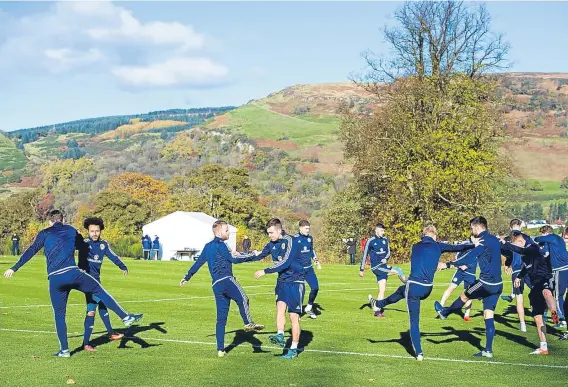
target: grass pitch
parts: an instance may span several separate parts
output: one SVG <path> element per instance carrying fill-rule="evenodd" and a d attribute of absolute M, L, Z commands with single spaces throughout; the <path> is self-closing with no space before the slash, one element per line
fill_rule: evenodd
<path fill-rule="evenodd" d="M 538 346 L 538 337 L 529 316 L 528 333 L 519 332 L 514 304 L 498 301 L 493 359 L 479 360 L 472 357 L 484 343 L 484 325 L 478 301 L 473 304 L 473 322 L 467 323 L 455 314 L 445 321 L 437 319 L 432 304 L 440 298 L 453 273 L 446 271 L 436 274 L 434 293 L 422 304 L 421 317 L 422 341 L 426 360 L 418 363 L 411 355 L 406 306 L 402 301 L 386 310 L 384 319 L 375 318 L 367 302 L 367 293 L 377 294 L 376 284 L 370 271 L 361 279 L 355 266 L 325 265 L 317 273 L 320 283 L 318 319 L 302 318 L 301 355 L 291 361 L 278 358 L 284 351 L 269 344 L 267 336 L 275 331 L 274 287 L 276 275 L 267 275 L 256 282 L 253 277 L 254 271 L 267 265 L 263 263 L 234 265 L 234 273 L 249 297 L 254 321 L 266 325 L 266 330 L 254 335 L 245 333 L 236 305 L 231 305 L 225 344 L 232 345 L 228 357 L 217 359 L 214 334 L 216 315 L 209 274 L 206 266 L 183 288 L 179 288 L 179 281 L 192 263 L 125 260 L 131 273 L 126 277 L 108 261 L 104 266 L 102 276 L 103 285 L 128 311 L 146 314 L 140 324 L 130 328 L 127 335 L 133 338 L 120 342 L 107 342 L 103 326 L 97 314 L 92 340 L 97 347 L 95 354 L 80 351 L 85 310 L 84 296 L 78 292 L 71 293 L 67 314 L 70 349 L 78 349 L 69 360 L 51 357 L 59 348 L 48 293 L 44 258 L 38 255 L 10 279 L 0 278 L 0 386 L 62 386 L 70 384 L 78 386 L 321 386 L 492 386 L 533 386 L 537 383 L 553 386 L 568 386 L 568 342 L 556 340 L 559 332 L 549 327 L 549 356 L 537 357 L 528 354 Z M 0 257 L 0 269 L 3 273 L 16 260 L 11 257 Z M 400 284 L 396 277 L 390 277 L 387 293 L 394 291 Z M 117 330 L 124 332 L 121 322 L 114 314 L 112 320 Z"/>

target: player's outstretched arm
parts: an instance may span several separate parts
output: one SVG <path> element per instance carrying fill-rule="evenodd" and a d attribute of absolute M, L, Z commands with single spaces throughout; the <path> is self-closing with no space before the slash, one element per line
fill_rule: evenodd
<path fill-rule="evenodd" d="M 120 258 L 120 257 L 113 252 L 108 242 L 105 242 L 106 247 L 105 251 L 105 255 L 117 266 L 123 271 L 124 275 L 128 275 L 128 270 L 126 265 L 124 263 Z"/>
<path fill-rule="evenodd" d="M 14 273 L 25 264 L 44 246 L 45 238 L 45 232 L 42 230 L 36 237 L 34 241 L 30 247 L 26 250 L 18 261 L 9 269 L 4 273 L 5 278 L 11 278 Z"/>
<path fill-rule="evenodd" d="M 180 286 L 182 286 L 187 282 L 188 282 L 193 275 L 196 274 L 199 269 L 207 262 L 208 258 L 208 246 L 206 246 L 201 253 L 201 254 L 197 260 L 190 268 L 187 273 L 184 277 L 180 282 Z"/>

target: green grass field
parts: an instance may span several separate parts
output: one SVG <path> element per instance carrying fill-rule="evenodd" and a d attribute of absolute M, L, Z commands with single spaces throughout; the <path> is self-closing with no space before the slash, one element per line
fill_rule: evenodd
<path fill-rule="evenodd" d="M 337 141 L 337 137 L 335 134 L 338 129 L 339 119 L 331 118 L 325 119 L 316 119 L 312 117 L 307 117 L 303 120 L 301 115 L 299 117 L 283 115 L 270 111 L 266 108 L 251 104 L 240 107 L 227 113 L 228 121 L 228 126 L 237 129 L 251 138 L 260 138 L 276 140 L 283 138 L 295 141 L 301 147 L 309 145 L 324 144 Z"/>
<path fill-rule="evenodd" d="M 232 304 L 228 323 L 225 345 L 234 344 L 227 358 L 217 358 L 214 333 L 216 316 L 209 275 L 206 266 L 182 289 L 177 284 L 189 266 L 189 262 L 154 262 L 126 260 L 131 273 L 126 277 L 108 262 L 103 269 L 103 284 L 128 311 L 146 314 L 139 326 L 131 327 L 127 335 L 137 337 L 122 343 L 105 341 L 101 321 L 97 315 L 93 339 L 98 351 L 92 354 L 79 351 L 68 359 L 50 357 L 59 349 L 47 289 L 44 257 L 37 256 L 9 280 L 0 278 L 0 386 L 64 386 L 71 380 L 78 386 L 321 386 L 533 386 L 536 380 L 550 386 L 566 386 L 568 371 L 568 344 L 549 335 L 550 356 L 539 358 L 528 355 L 539 342 L 531 321 L 528 333 L 520 333 L 512 306 L 502 301 L 498 304 L 494 359 L 479 361 L 471 356 L 484 342 L 484 326 L 478 303 L 474 303 L 473 322 L 465 323 L 457 314 L 444 321 L 436 319 L 432 305 L 441 295 L 452 273 L 448 272 L 437 273 L 435 291 L 422 307 L 422 341 L 426 359 L 418 363 L 405 349 L 411 346 L 407 335 L 408 318 L 404 301 L 387 308 L 385 319 L 374 318 L 367 304 L 367 293 L 376 293 L 376 284 L 370 272 L 360 279 L 355 266 L 325 265 L 318 273 L 321 289 L 317 301 L 321 306 L 321 313 L 316 320 L 303 317 L 301 345 L 305 349 L 298 358 L 289 361 L 280 359 L 283 350 L 268 344 L 267 336 L 275 330 L 274 275 L 268 275 L 256 281 L 252 275 L 262 264 L 243 264 L 235 267 L 235 274 L 250 298 L 252 316 L 256 322 L 266 324 L 266 330 L 253 336 L 245 333 L 236 305 Z M 82 293 L 74 292 L 70 296 L 67 318 L 71 349 L 81 346 L 85 305 Z M 0 269 L 3 273 L 15 261 L 10 257 L 1 257 Z M 401 283 L 392 276 L 387 291 L 391 292 Z M 113 314 L 113 322 L 118 330 L 122 330 L 120 320 Z"/>

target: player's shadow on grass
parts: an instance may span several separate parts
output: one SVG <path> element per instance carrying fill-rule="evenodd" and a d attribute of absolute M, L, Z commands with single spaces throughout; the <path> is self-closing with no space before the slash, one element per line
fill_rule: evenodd
<path fill-rule="evenodd" d="M 227 334 L 231 333 L 235 333 L 235 335 L 232 343 L 226 346 L 225 351 L 228 353 L 240 345 L 245 343 L 249 343 L 253 349 L 253 353 L 267 353 L 271 351 L 266 351 L 262 349 L 262 344 L 261 340 L 255 337 L 256 332 L 247 332 L 241 329 L 239 330 L 231 331 L 225 333 Z"/>
<path fill-rule="evenodd" d="M 387 306 L 383 309 L 386 311 L 395 311 L 404 313 L 408 312 L 406 311 L 408 310 L 396 309 L 391 306 Z M 368 309 L 372 309 L 371 304 L 369 302 L 362 304 L 359 308 L 359 310 L 362 310 L 368 308 Z"/>
<path fill-rule="evenodd" d="M 415 354 L 413 346 L 411 340 L 409 331 L 404 331 L 406 332 L 400 332 L 400 338 L 398 339 L 384 340 L 378 340 L 366 339 L 371 343 L 375 344 L 382 343 L 397 343 L 401 345 L 406 351 L 409 355 L 414 356 L 415 356 Z"/>
<path fill-rule="evenodd" d="M 298 354 L 300 354 L 304 352 L 305 348 L 309 346 L 313 339 L 313 334 L 311 331 L 302 329 L 301 331 L 300 338 L 298 345 Z M 287 348 L 290 348 L 292 341 L 291 334 L 291 330 L 287 330 L 290 335 L 290 336 L 286 343 L 284 348 L 281 354 L 277 354 L 274 356 L 279 356 L 283 355 L 287 352 Z"/>
<path fill-rule="evenodd" d="M 156 346 L 160 346 L 163 344 L 151 344 L 136 335 L 142 332 L 146 332 L 152 330 L 156 330 L 164 334 L 168 332 L 161 326 L 166 322 L 159 322 L 155 323 L 150 323 L 149 325 L 141 326 L 132 326 L 126 329 L 117 329 L 116 331 L 124 334 L 124 337 L 120 341 L 119 349 L 133 348 L 126 345 L 130 341 L 138 345 L 142 348 L 147 348 Z M 95 348 L 113 341 L 105 334 L 90 341 L 90 345 Z M 71 355 L 84 350 L 82 345 L 72 351 Z M 99 333 L 107 333 L 105 332 L 96 332 Z"/>
<path fill-rule="evenodd" d="M 481 335 L 484 334 L 484 330 L 481 328 L 475 328 L 472 330 L 458 330 L 450 326 L 446 326 L 441 328 L 445 330 L 445 332 L 429 333 L 422 333 L 422 337 L 446 337 L 446 339 L 442 340 L 437 340 L 427 339 L 428 342 L 436 344 L 441 344 L 455 342 L 468 342 L 474 347 L 481 351 L 485 348 L 481 344 Z M 448 337 L 452 335 L 454 337 Z M 479 337 L 475 336 L 479 334 Z"/>
<path fill-rule="evenodd" d="M 519 321 L 516 309 L 515 305 L 509 306 L 508 310 L 501 314 L 494 314 L 494 320 L 496 324 L 501 324 L 506 326 L 511 329 L 515 330 L 519 329 Z M 530 315 L 525 308 L 525 317 Z M 514 309 L 514 312 L 510 311 Z M 506 317 L 510 315 L 512 317 Z"/>

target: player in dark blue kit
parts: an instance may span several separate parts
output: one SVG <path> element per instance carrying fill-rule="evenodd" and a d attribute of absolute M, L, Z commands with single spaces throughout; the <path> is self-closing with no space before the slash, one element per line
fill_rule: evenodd
<path fill-rule="evenodd" d="M 300 316 L 302 312 L 304 293 L 304 271 L 300 261 L 299 246 L 297 239 L 283 233 L 280 219 L 273 218 L 267 224 L 266 229 L 271 242 L 262 250 L 265 255 L 267 250 L 273 251 L 272 256 L 278 253 L 277 260 L 273 258 L 274 266 L 255 272 L 254 277 L 258 279 L 266 274 L 279 273 L 275 290 L 277 311 L 277 334 L 269 336 L 270 343 L 285 347 L 284 332 L 286 321 L 286 310 L 288 310 L 292 327 L 292 344 L 286 355 L 280 356 L 284 359 L 291 359 L 297 356 L 297 348 L 300 336 Z"/>
<path fill-rule="evenodd" d="M 375 236 L 370 238 L 366 243 L 361 262 L 359 275 L 363 278 L 366 261 L 366 257 L 370 255 L 370 268 L 376 278 L 379 287 L 377 300 L 381 300 L 384 299 L 388 276 L 394 274 L 398 275 L 402 282 L 405 282 L 404 272 L 399 268 L 388 265 L 388 261 L 391 255 L 389 242 L 385 234 L 385 226 L 381 223 L 377 223 L 375 227 Z M 375 317 L 385 317 L 381 308 L 375 312 Z"/>
<path fill-rule="evenodd" d="M 524 263 L 518 277 L 514 281 L 514 286 L 519 287 L 526 275 L 529 279 L 532 286 L 529 296 L 532 312 L 540 342 L 540 347 L 530 354 L 537 355 L 549 355 L 546 337 L 546 328 L 543 318 L 543 314 L 547 307 L 551 310 L 552 316 L 558 319 L 558 315 L 555 310 L 556 302 L 552 293 L 553 285 L 553 276 L 551 263 L 547 244 L 543 243 L 540 246 L 534 243 L 527 244 L 521 233 L 514 233 L 510 242 L 502 240 L 504 250 L 514 252 L 521 255 Z"/>
<path fill-rule="evenodd" d="M 554 291 L 557 303 L 556 302 L 556 307 L 560 320 L 555 326 L 555 328 L 567 328 L 564 306 L 564 300 L 565 294 L 568 288 L 568 254 L 565 243 L 562 237 L 553 233 L 553 230 L 551 226 L 544 226 L 539 229 L 542 235 L 534 238 L 537 243 L 546 243 L 550 253 L 550 258 L 552 267 L 555 286 Z"/>
<path fill-rule="evenodd" d="M 417 360 L 422 361 L 424 357 L 420 340 L 420 329 L 419 325 L 420 309 L 421 300 L 428 298 L 433 288 L 433 279 L 438 267 L 441 254 L 445 252 L 456 252 L 474 248 L 474 244 L 461 244 L 453 245 L 436 242 L 437 234 L 436 228 L 432 225 L 424 227 L 422 240 L 413 245 L 411 256 L 411 271 L 405 285 L 401 286 L 392 294 L 384 300 L 375 300 L 369 293 L 368 297 L 373 310 L 378 310 L 386 306 L 398 302 L 405 297 L 410 321 L 410 336 Z"/>
<path fill-rule="evenodd" d="M 507 275 L 511 275 L 512 283 L 511 295 L 502 295 L 500 298 L 511 303 L 515 298 L 516 302 L 516 307 L 519 318 L 521 332 L 526 332 L 526 327 L 524 307 L 524 287 L 526 283 L 529 288 L 531 287 L 528 275 L 524 276 L 520 281 L 519 286 L 515 286 L 515 280 L 517 279 L 524 265 L 521 255 L 513 251 L 502 249 L 502 255 L 506 257 L 505 264 L 505 272 Z M 535 243 L 528 235 L 522 233 L 522 222 L 518 219 L 512 219 L 510 222 L 511 235 L 505 238 L 506 241 L 512 241 L 512 238 L 521 235 L 526 244 L 527 247 Z"/>
<path fill-rule="evenodd" d="M 86 293 L 91 293 L 95 301 L 101 301 L 121 318 L 125 326 L 129 327 L 135 322 L 140 320 L 143 316 L 142 314 L 128 314 L 105 289 L 90 275 L 79 269 L 75 262 L 74 255 L 75 249 L 83 243 L 83 238 L 76 229 L 71 226 L 63 224 L 63 216 L 60 211 L 54 210 L 49 213 L 49 227 L 39 232 L 31 246 L 25 251 L 17 263 L 3 274 L 7 278 L 11 278 L 13 274 L 33 257 L 40 249 L 44 248 L 47 264 L 47 271 L 49 282 L 49 292 L 54 313 L 56 330 L 60 344 L 60 351 L 53 356 L 60 357 L 70 357 L 70 353 L 68 348 L 67 329 L 65 318 L 67 302 L 70 291 L 74 289 Z"/>
<path fill-rule="evenodd" d="M 101 233 L 104 229 L 104 221 L 100 218 L 95 217 L 85 219 L 84 226 L 88 233 L 89 237 L 84 239 L 85 244 L 84 248 L 79 249 L 79 268 L 84 270 L 100 283 L 100 273 L 105 255 L 108 258 L 123 271 L 124 275 L 128 275 L 128 269 L 124 263 L 111 249 L 107 241 L 100 239 Z M 111 340 L 119 340 L 123 338 L 123 334 L 114 332 L 106 305 L 102 302 L 96 303 L 91 293 L 86 294 L 87 309 L 84 325 L 84 334 L 83 347 L 85 351 L 91 352 L 96 350 L 89 343 L 90 338 L 94 327 L 95 313 L 98 305 L 100 317 L 104 324 L 107 331 L 108 335 Z"/>
<path fill-rule="evenodd" d="M 321 266 L 318 261 L 313 247 L 313 237 L 309 234 L 310 228 L 310 223 L 306 220 L 299 221 L 299 233 L 294 236 L 297 239 L 300 250 L 300 258 L 301 264 L 305 272 L 305 281 L 310 287 L 310 292 L 307 305 L 304 310 L 309 314 L 309 318 L 316 319 L 316 315 L 313 309 L 313 304 L 317 296 L 319 289 L 319 285 L 317 277 L 312 265 L 312 259 L 320 270 Z"/>
<path fill-rule="evenodd" d="M 456 253 L 456 258 L 453 262 L 453 266 L 456 267 L 456 271 L 452 278 L 449 286 L 444 293 L 439 303 L 443 306 L 453 291 L 463 282 L 464 289 L 467 289 L 476 279 L 477 262 L 475 259 L 468 261 L 471 250 L 468 250 Z M 471 321 L 470 312 L 471 310 L 472 300 L 469 300 L 465 305 L 464 321 L 469 322 Z M 461 243 L 470 244 L 472 243 L 469 241 L 465 241 Z"/>
<path fill-rule="evenodd" d="M 184 286 L 207 261 L 212 281 L 212 286 L 215 298 L 217 312 L 216 335 L 218 357 L 226 356 L 224 342 L 225 330 L 231 299 L 237 303 L 244 325 L 244 331 L 261 331 L 265 326 L 253 322 L 250 313 L 249 300 L 241 286 L 233 275 L 232 264 L 247 262 L 258 260 L 254 252 L 233 257 L 225 241 L 229 239 L 229 227 L 225 221 L 217 220 L 212 227 L 215 238 L 205 245 L 198 259 L 191 267 L 186 275 L 180 282 L 180 286 Z"/>
<path fill-rule="evenodd" d="M 449 314 L 459 312 L 468 300 L 473 299 L 482 299 L 484 311 L 484 317 L 486 329 L 486 345 L 484 350 L 474 355 L 477 357 L 493 357 L 493 353 L 492 346 L 495 333 L 494 316 L 494 312 L 500 295 L 503 289 L 503 283 L 501 275 L 501 244 L 498 238 L 491 234 L 487 230 L 487 220 L 481 216 L 473 218 L 470 222 L 470 226 L 473 237 L 477 238 L 476 243 L 479 245 L 469 254 L 477 260 L 480 271 L 479 279 L 477 280 L 454 301 L 450 307 L 444 308 L 437 300 L 434 305 L 436 311 L 441 319 L 446 319 Z M 440 264 L 440 270 L 452 267 L 452 262 L 447 262 L 446 265 Z"/>

